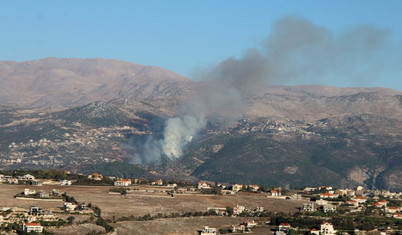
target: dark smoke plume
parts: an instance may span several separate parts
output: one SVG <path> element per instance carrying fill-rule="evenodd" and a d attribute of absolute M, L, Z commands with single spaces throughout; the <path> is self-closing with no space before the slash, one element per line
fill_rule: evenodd
<path fill-rule="evenodd" d="M 180 113 L 177 117 L 169 119 L 165 122 L 164 136 L 160 139 L 153 139 L 149 137 L 135 158 L 135 161 L 145 163 L 157 161 L 164 155 L 172 160 L 179 158 L 182 154 L 183 146 L 190 142 L 200 129 L 204 128 L 209 117 L 216 115 L 225 118 L 231 118 L 239 116 L 248 109 L 244 98 L 252 94 L 263 85 L 282 84 L 292 81 L 304 81 L 309 83 L 319 81 L 323 78 L 330 79 L 367 79 L 376 75 L 383 62 L 382 57 L 387 45 L 389 32 L 369 25 L 362 25 L 337 34 L 323 27 L 315 25 L 307 20 L 297 17 L 286 17 L 275 23 L 269 36 L 259 48 L 249 49 L 245 51 L 243 56 L 239 58 L 232 57 L 205 71 L 201 79 L 211 81 L 213 89 L 201 97 L 196 97 L 197 102 L 190 102 L 182 106 Z"/>

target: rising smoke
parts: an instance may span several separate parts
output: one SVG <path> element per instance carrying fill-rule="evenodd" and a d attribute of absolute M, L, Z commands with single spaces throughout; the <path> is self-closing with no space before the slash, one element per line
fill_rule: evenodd
<path fill-rule="evenodd" d="M 271 33 L 260 47 L 246 50 L 241 58 L 230 57 L 204 72 L 201 77 L 213 84 L 207 93 L 182 106 L 177 116 L 166 121 L 163 137 L 159 138 L 148 136 L 134 156 L 134 162 L 145 164 L 158 161 L 164 156 L 172 160 L 180 158 L 183 153 L 183 147 L 191 141 L 206 124 L 208 119 L 215 115 L 228 119 L 237 117 L 247 111 L 246 97 L 252 94 L 263 85 L 282 84 L 293 81 L 308 83 L 316 82 L 324 79 L 340 79 L 359 80 L 374 77 L 381 71 L 383 53 L 386 48 L 389 32 L 369 25 L 362 25 L 337 34 L 323 27 L 315 25 L 307 20 L 294 16 L 281 19 L 273 25 Z"/>

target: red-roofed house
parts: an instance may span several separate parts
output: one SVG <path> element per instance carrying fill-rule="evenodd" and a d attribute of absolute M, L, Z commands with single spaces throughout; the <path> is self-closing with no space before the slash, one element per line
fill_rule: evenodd
<path fill-rule="evenodd" d="M 392 218 L 401 219 L 402 219 L 402 215 L 398 213 L 394 213 L 392 216 Z"/>
<path fill-rule="evenodd" d="M 163 181 L 164 180 L 160 179 L 156 181 L 152 181 L 151 184 L 153 185 L 157 185 L 162 186 L 163 185 Z"/>
<path fill-rule="evenodd" d="M 131 180 L 129 179 L 119 179 L 121 180 L 117 180 L 114 182 L 114 186 L 117 186 L 126 187 L 131 185 Z"/>
<path fill-rule="evenodd" d="M 319 234 L 320 232 L 321 231 L 315 228 L 313 228 L 310 230 L 310 234 L 320 235 Z"/>
<path fill-rule="evenodd" d="M 253 221 L 245 221 L 243 224 L 248 228 L 256 227 L 257 226 L 257 222 L 256 222 L 252 220 Z"/>
<path fill-rule="evenodd" d="M 277 190 L 272 190 L 270 191 L 271 195 L 271 196 L 280 197 L 281 195 L 281 191 Z"/>
<path fill-rule="evenodd" d="M 386 212 L 389 213 L 393 214 L 391 213 L 395 213 L 399 210 L 395 207 L 388 207 L 387 209 L 386 207 Z"/>
<path fill-rule="evenodd" d="M 205 182 L 201 181 L 198 183 L 198 187 L 196 188 L 201 189 L 211 189 L 211 186 Z"/>
<path fill-rule="evenodd" d="M 338 195 L 329 193 L 330 192 L 324 192 L 326 193 L 321 193 L 320 196 L 320 198 L 338 198 Z"/>
<path fill-rule="evenodd" d="M 357 196 L 353 198 L 353 200 L 358 202 L 359 203 L 364 203 L 368 200 L 364 197 L 362 196 Z"/>
<path fill-rule="evenodd" d="M 290 230 L 290 226 L 291 227 L 289 223 L 281 223 L 278 228 L 279 231 L 286 231 L 286 232 Z"/>
<path fill-rule="evenodd" d="M 373 207 L 374 206 L 378 208 L 382 208 L 383 206 L 383 205 L 377 202 L 378 203 L 373 203 Z"/>
<path fill-rule="evenodd" d="M 358 207 L 359 205 L 360 204 L 356 201 L 354 200 L 351 200 L 347 201 L 347 203 L 353 205 L 354 207 Z"/>
<path fill-rule="evenodd" d="M 387 205 L 387 201 L 386 200 L 383 200 L 376 202 L 381 205 L 386 207 Z"/>
<path fill-rule="evenodd" d="M 251 191 L 255 192 L 258 191 L 259 187 L 258 185 L 248 185 L 248 186 L 251 190 Z"/>
<path fill-rule="evenodd" d="M 32 231 L 38 233 L 42 233 L 43 231 L 43 227 L 38 223 L 24 223 L 23 225 L 23 229 L 26 233 L 30 233 Z"/>

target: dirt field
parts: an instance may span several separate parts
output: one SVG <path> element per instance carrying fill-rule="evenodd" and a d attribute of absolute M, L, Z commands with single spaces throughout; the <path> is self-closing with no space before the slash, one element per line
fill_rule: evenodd
<path fill-rule="evenodd" d="M 152 215 L 159 213 L 168 214 L 175 212 L 181 213 L 191 211 L 206 211 L 207 207 L 233 207 L 237 205 L 243 205 L 247 208 L 255 208 L 261 205 L 266 210 L 277 212 L 293 213 L 297 211 L 297 207 L 302 206 L 303 201 L 296 201 L 272 198 L 267 198 L 265 194 L 245 193 L 241 193 L 237 195 L 228 195 L 224 196 L 220 195 L 204 195 L 200 194 L 192 195 L 182 194 L 184 195 L 176 194 L 173 198 L 165 193 L 140 193 L 128 194 L 124 196 L 117 194 L 109 194 L 108 192 L 110 187 L 78 186 L 69 187 L 64 187 L 68 195 L 74 196 L 77 201 L 82 202 L 91 203 L 101 208 L 103 217 L 108 218 L 134 215 L 135 216 L 141 216 L 149 213 Z"/>
<path fill-rule="evenodd" d="M 104 228 L 100 226 L 98 226 L 94 224 L 82 224 L 80 225 L 75 225 L 62 228 L 52 228 L 47 230 L 50 232 L 56 233 L 54 234 L 56 235 L 67 235 L 92 234 L 105 234 L 106 232 Z"/>
<path fill-rule="evenodd" d="M 63 206 L 63 202 L 61 201 L 56 202 L 52 201 L 34 200 L 28 200 L 18 199 L 14 198 L 14 195 L 23 192 L 25 188 L 33 189 L 37 191 L 42 189 L 43 190 L 50 191 L 54 188 L 59 188 L 54 186 L 38 186 L 16 185 L 0 184 L 0 207 L 18 207 L 27 209 L 31 206 L 36 206 L 40 207 L 44 210 L 55 210 L 53 211 L 59 210 Z M 62 192 L 64 191 L 59 191 Z"/>
<path fill-rule="evenodd" d="M 27 209 L 31 206 L 38 206 L 46 210 L 60 211 L 60 207 L 64 204 L 60 202 L 39 201 L 15 199 L 14 195 L 21 192 L 26 188 L 49 191 L 53 189 L 58 189 L 60 193 L 67 192 L 68 196 L 72 196 L 79 202 L 91 203 L 101 209 L 103 218 L 118 218 L 124 216 L 142 216 L 148 213 L 152 215 L 159 213 L 165 214 L 200 211 L 205 212 L 208 207 L 223 207 L 241 205 L 251 209 L 258 207 L 264 207 L 264 209 L 274 212 L 294 213 L 305 202 L 265 197 L 268 194 L 254 193 L 240 193 L 236 195 L 223 195 L 181 194 L 176 194 L 172 197 L 163 192 L 152 192 L 156 189 L 161 189 L 163 188 L 143 186 L 139 192 L 134 193 L 123 196 L 119 194 L 110 194 L 109 189 L 113 187 L 97 186 L 61 186 L 55 185 L 33 186 L 0 184 L 0 207 L 18 207 Z M 244 221 L 244 218 L 212 217 L 195 217 L 191 218 L 160 219 L 149 221 L 119 222 L 111 225 L 116 228 L 116 234 L 154 234 L 185 233 L 193 234 L 204 226 L 223 228 Z M 85 234 L 91 231 L 98 231 L 103 228 L 95 227 L 88 225 L 82 225 L 53 230 L 57 234 L 78 234 L 77 231 L 86 231 Z M 252 234 L 266 234 L 270 232 L 269 228 L 258 228 Z M 71 233 L 68 231 L 76 231 Z"/>
<path fill-rule="evenodd" d="M 187 218 L 163 219 L 156 219 L 158 220 L 139 222 L 141 221 L 129 222 L 120 222 L 112 225 L 116 228 L 115 234 L 121 235 L 136 234 L 163 235 L 174 234 L 198 234 L 197 231 L 204 228 L 204 226 L 207 226 L 219 229 L 221 228 L 225 228 L 244 222 L 248 218 L 228 217 L 191 217 Z M 257 228 L 253 229 L 253 234 L 257 235 L 262 234 L 272 234 L 271 227 L 266 225 L 262 225 Z M 266 221 L 258 221 L 263 223 Z"/>

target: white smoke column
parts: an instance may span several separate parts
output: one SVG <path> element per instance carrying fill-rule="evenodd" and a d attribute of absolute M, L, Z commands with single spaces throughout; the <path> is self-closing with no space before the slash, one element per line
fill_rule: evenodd
<path fill-rule="evenodd" d="M 182 118 L 171 118 L 166 121 L 166 126 L 164 132 L 163 148 L 163 152 L 169 159 L 173 160 L 179 158 L 183 154 L 182 150 L 184 145 L 191 142 L 192 138 L 196 135 L 201 128 L 205 127 L 206 121 L 203 116 L 198 117 L 187 115 Z"/>

